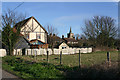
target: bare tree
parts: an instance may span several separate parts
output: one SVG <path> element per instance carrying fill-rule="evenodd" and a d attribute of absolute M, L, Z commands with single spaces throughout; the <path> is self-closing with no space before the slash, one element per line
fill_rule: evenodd
<path fill-rule="evenodd" d="M 85 41 L 86 38 L 84 34 L 75 34 L 76 40 L 79 39 L 84 39 Z"/>
<path fill-rule="evenodd" d="M 46 29 L 48 33 L 48 41 L 47 41 L 49 45 L 49 46 L 52 50 L 52 55 L 54 52 L 54 50 L 53 50 L 55 43 L 55 38 L 54 38 L 56 34 L 57 37 L 58 33 L 57 28 L 56 28 L 52 26 L 48 25 Z"/>
<path fill-rule="evenodd" d="M 75 36 L 76 40 L 80 39 L 80 34 L 75 34 Z"/>
<path fill-rule="evenodd" d="M 115 38 L 116 37 L 117 29 L 115 25 L 115 19 L 112 18 L 107 16 L 94 16 L 92 20 L 89 20 L 85 21 L 85 28 L 83 30 L 84 33 L 89 40 L 90 42 L 91 40 L 91 43 L 95 44 L 93 45 L 99 44 L 101 46 L 108 46 L 109 45 L 108 41 L 113 39 L 110 38 Z"/>
<path fill-rule="evenodd" d="M 13 11 L 9 9 L 6 10 L 8 11 L 4 11 L 2 17 L 2 27 L 4 27 L 9 24 L 12 28 L 16 23 L 17 23 L 25 19 L 26 18 L 26 14 L 19 13 L 15 11 Z"/>
<path fill-rule="evenodd" d="M 45 27 L 48 33 L 48 35 L 52 34 L 53 36 L 53 34 L 58 35 L 58 33 L 57 28 L 53 27 L 55 26 L 47 25 L 47 27 Z"/>
<path fill-rule="evenodd" d="M 26 15 L 24 14 L 19 14 L 16 12 L 9 9 L 7 11 L 3 13 L 2 18 L 2 44 L 4 44 L 4 45 L 7 49 L 9 55 L 13 55 L 13 51 L 16 43 L 18 40 L 20 32 L 20 27 L 14 28 L 15 24 L 19 22 L 20 21 L 24 20 L 26 17 Z"/>
<path fill-rule="evenodd" d="M 82 47 L 84 46 L 86 47 L 89 46 L 84 44 L 88 44 L 88 42 L 84 34 L 75 34 L 76 40 L 78 41 L 78 45 Z"/>

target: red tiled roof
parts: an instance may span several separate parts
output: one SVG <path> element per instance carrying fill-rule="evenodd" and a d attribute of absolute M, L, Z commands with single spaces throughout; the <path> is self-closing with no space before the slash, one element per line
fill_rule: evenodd
<path fill-rule="evenodd" d="M 39 41 L 45 44 L 47 43 L 40 41 L 42 40 L 34 39 L 30 41 L 30 43 L 35 41 Z"/>
<path fill-rule="evenodd" d="M 52 38 L 56 41 L 63 41 L 63 39 L 55 35 L 56 36 L 52 36 Z"/>
<path fill-rule="evenodd" d="M 79 42 L 73 38 L 64 38 L 66 41 L 71 42 Z"/>

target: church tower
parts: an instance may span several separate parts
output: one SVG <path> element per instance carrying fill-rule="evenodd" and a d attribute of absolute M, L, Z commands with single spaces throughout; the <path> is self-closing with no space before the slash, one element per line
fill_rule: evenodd
<path fill-rule="evenodd" d="M 68 34 L 67 33 L 67 38 L 74 38 L 74 33 L 73 35 L 72 31 L 70 26 L 70 30 Z"/>

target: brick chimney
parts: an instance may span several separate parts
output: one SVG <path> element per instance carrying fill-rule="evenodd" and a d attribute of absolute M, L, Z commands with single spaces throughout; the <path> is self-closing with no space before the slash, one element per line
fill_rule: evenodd
<path fill-rule="evenodd" d="M 52 33 L 50 33 L 50 36 L 52 36 Z"/>
<path fill-rule="evenodd" d="M 64 35 L 62 35 L 62 40 L 64 37 Z"/>
<path fill-rule="evenodd" d="M 55 36 L 55 34 L 52 35 Z"/>
<path fill-rule="evenodd" d="M 78 37 L 76 37 L 76 40 L 78 40 Z"/>
<path fill-rule="evenodd" d="M 74 35 L 73 38 L 75 39 Z"/>

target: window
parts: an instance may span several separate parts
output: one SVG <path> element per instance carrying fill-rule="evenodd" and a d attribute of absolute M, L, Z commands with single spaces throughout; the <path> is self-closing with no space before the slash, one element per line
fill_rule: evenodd
<path fill-rule="evenodd" d="M 35 45 L 36 43 L 37 42 L 32 43 Z"/>
<path fill-rule="evenodd" d="M 37 34 L 37 39 L 40 39 L 40 34 Z"/>
<path fill-rule="evenodd" d="M 45 36 L 45 43 L 47 43 L 47 39 L 46 34 L 44 34 Z"/>
<path fill-rule="evenodd" d="M 29 34 L 28 35 L 27 33 L 26 38 L 29 39 Z"/>
<path fill-rule="evenodd" d="M 62 49 L 65 49 L 67 47 L 62 47 Z"/>

